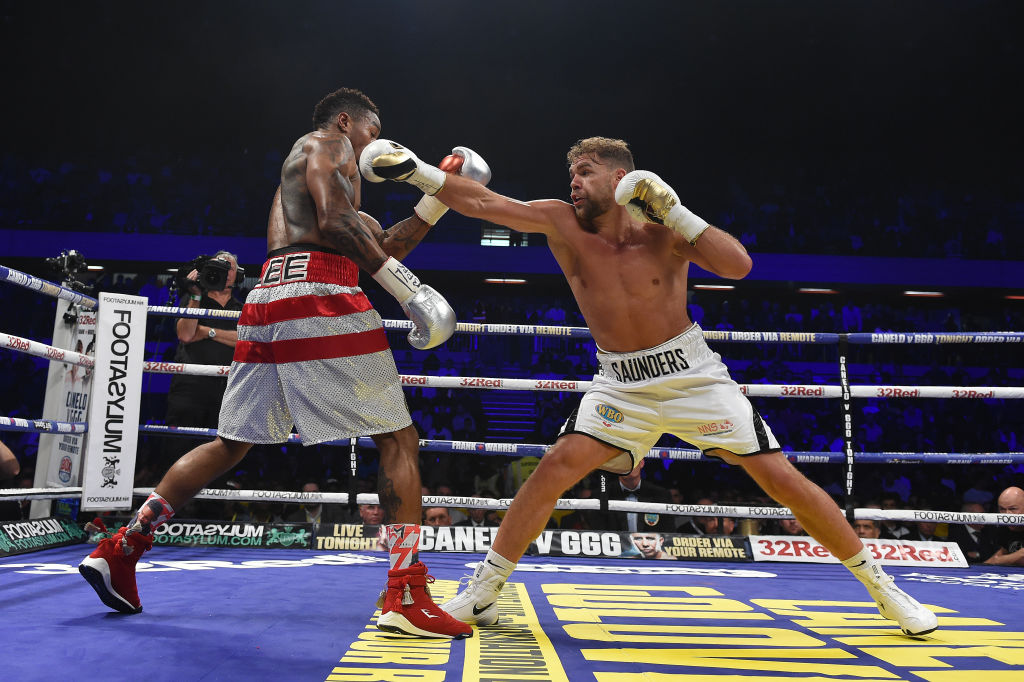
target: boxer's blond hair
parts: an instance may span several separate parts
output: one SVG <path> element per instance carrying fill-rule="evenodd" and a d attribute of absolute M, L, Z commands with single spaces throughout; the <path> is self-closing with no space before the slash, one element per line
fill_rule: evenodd
<path fill-rule="evenodd" d="M 604 137 L 589 137 L 578 141 L 570 148 L 567 154 L 567 165 L 571 166 L 584 155 L 591 154 L 602 160 L 618 164 L 627 171 L 635 170 L 633 157 L 627 143 L 623 140 Z"/>

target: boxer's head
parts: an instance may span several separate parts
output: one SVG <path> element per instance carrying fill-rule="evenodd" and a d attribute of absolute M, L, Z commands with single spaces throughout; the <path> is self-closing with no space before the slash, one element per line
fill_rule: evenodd
<path fill-rule="evenodd" d="M 620 179 L 628 172 L 634 170 L 634 164 L 632 156 L 625 141 L 601 137 L 592 137 L 578 141 L 569 151 L 567 155 L 570 177 L 571 200 L 578 218 L 588 221 L 611 210 L 617 206 L 614 196 L 614 190 Z"/>
<path fill-rule="evenodd" d="M 325 96 L 316 106 L 313 113 L 313 124 L 318 131 L 340 132 L 348 137 L 357 159 L 368 143 L 380 136 L 381 124 L 378 107 L 361 91 L 350 88 L 342 88 Z"/>

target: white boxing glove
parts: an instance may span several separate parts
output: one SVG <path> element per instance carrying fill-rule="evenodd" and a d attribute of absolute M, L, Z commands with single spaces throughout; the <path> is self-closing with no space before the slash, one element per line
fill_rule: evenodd
<path fill-rule="evenodd" d="M 616 188 L 615 197 L 617 203 L 624 206 L 631 216 L 641 221 L 662 224 L 679 233 L 692 245 L 709 226 L 707 222 L 698 217 L 681 204 L 679 197 L 673 189 L 657 175 L 648 171 L 634 170 L 623 177 Z"/>
<path fill-rule="evenodd" d="M 367 145 L 360 155 L 359 168 L 362 175 L 366 180 L 376 183 L 386 180 L 403 181 L 414 185 L 429 195 L 434 195 L 444 186 L 445 173 L 438 168 L 422 162 L 414 153 L 398 144 L 384 139 L 378 139 Z"/>
<path fill-rule="evenodd" d="M 371 276 L 398 300 L 407 316 L 414 324 L 413 330 L 407 335 L 407 339 L 412 346 L 421 350 L 436 347 L 449 339 L 455 331 L 456 317 L 454 311 L 440 293 L 427 285 L 421 284 L 418 278 L 406 267 L 393 257 L 389 257 L 382 267 Z"/>
<path fill-rule="evenodd" d="M 486 185 L 491 178 L 491 171 L 488 165 L 481 156 L 467 147 L 459 146 L 452 149 L 452 154 L 460 157 L 464 160 L 457 174 Z M 414 209 L 417 215 L 426 222 L 433 226 L 447 212 L 448 207 L 435 197 L 425 194 L 416 205 Z"/>

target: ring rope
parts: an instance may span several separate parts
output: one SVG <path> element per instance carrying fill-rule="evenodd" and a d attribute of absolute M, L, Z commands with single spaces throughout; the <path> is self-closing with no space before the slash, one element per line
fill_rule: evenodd
<path fill-rule="evenodd" d="M 989 332 L 894 332 L 852 333 L 844 334 L 850 344 L 951 344 L 1024 343 L 1024 332 L 993 331 Z M 703 335 L 708 341 L 770 343 L 791 343 L 837 345 L 843 333 L 766 331 L 762 332 L 740 331 L 703 330 Z M 455 332 L 489 335 L 519 335 L 550 336 L 568 338 L 593 338 L 588 328 L 545 325 L 466 323 L 456 323 Z M 148 306 L 149 314 L 160 316 L 237 319 L 241 316 L 240 311 L 162 306 Z M 385 330 L 406 331 L 413 329 L 413 322 L 406 320 L 381 320 Z"/>
<path fill-rule="evenodd" d="M 0 265 L 0 281 L 4 281 L 36 291 L 45 295 L 68 301 L 86 308 L 95 308 L 98 304 L 98 300 L 81 293 L 52 282 Z"/>
<path fill-rule="evenodd" d="M 993 331 L 989 332 L 882 332 L 846 334 L 848 342 L 854 344 L 957 344 L 980 343 L 1024 343 L 1024 332 Z M 774 343 L 839 344 L 840 333 L 768 331 L 759 332 L 704 330 L 704 336 L 708 341 Z M 592 338 L 589 328 L 542 325 L 466 323 L 457 323 L 455 332 L 483 334 L 553 336 L 569 338 Z M 5 281 L 90 308 L 98 306 L 98 300 L 52 282 L 0 265 L 0 281 Z M 232 311 L 164 306 L 148 306 L 149 314 L 182 317 L 238 319 L 241 311 Z M 406 320 L 382 320 L 384 328 L 390 330 L 411 330 L 414 324 Z"/>
<path fill-rule="evenodd" d="M 443 388 L 482 388 L 498 390 L 525 390 L 565 392 L 587 392 L 592 382 L 588 381 L 561 379 L 521 379 L 509 378 L 400 375 L 403 386 Z M 960 386 L 855 385 L 850 387 L 852 398 L 929 398 L 962 399 L 1024 399 L 1024 387 Z M 830 399 L 842 397 L 842 386 L 813 384 L 738 384 L 745 395 L 756 397 L 817 398 Z M 3 332 L 0 336 L 0 347 L 51 360 L 91 368 L 95 365 L 92 357 Z M 152 373 L 226 377 L 230 371 L 230 366 L 194 364 L 153 360 L 146 360 L 142 371 Z"/>
<path fill-rule="evenodd" d="M 931 463 L 938 464 L 1013 464 L 1024 463 L 1024 452 L 948 453 L 883 451 L 879 452 L 855 452 L 856 462 L 863 463 L 907 464 Z M 526 456 L 543 457 L 550 445 L 519 443 L 495 443 L 423 439 L 419 441 L 421 451 L 521 457 Z M 52 433 L 84 433 L 89 430 L 86 422 L 62 422 L 41 419 L 37 420 L 0 416 L 0 430 Z M 217 430 L 212 428 L 159 425 L 139 425 L 139 432 L 143 433 L 187 437 L 217 437 Z M 650 450 L 645 457 L 653 459 L 689 461 L 721 461 L 694 449 L 667 447 L 658 447 Z M 794 463 L 807 464 L 841 463 L 845 461 L 845 454 L 839 452 L 785 451 L 785 455 Z M 371 437 L 356 438 L 359 447 L 376 448 Z M 322 445 L 351 446 L 351 438 L 322 443 Z M 301 444 L 301 438 L 293 432 L 285 442 L 291 444 Z"/>
<path fill-rule="evenodd" d="M 774 519 L 794 518 L 790 509 L 776 506 L 712 505 L 695 505 L 608 500 L 608 509 L 620 512 L 653 513 L 680 516 L 701 516 Z M 951 523 L 967 523 L 985 525 L 1024 524 L 1024 514 L 950 512 L 927 510 L 885 510 L 874 508 L 858 508 L 854 510 L 856 519 L 911 522 L 928 521 Z M 350 497 L 348 493 L 217 489 L 204 489 L 195 494 L 196 499 L 263 502 L 347 504 Z M 422 506 L 440 506 L 502 510 L 507 509 L 512 502 L 513 498 L 485 498 L 458 496 L 422 496 Z M 57 499 L 82 494 L 82 487 L 58 488 L 22 488 L 0 489 L 0 500 Z M 560 510 L 599 510 L 601 502 L 595 499 L 560 498 L 554 508 Z M 379 504 L 379 496 L 373 493 L 359 493 L 356 498 L 356 504 Z M 146 497 L 155 490 L 150 487 L 133 488 L 133 496 Z"/>
<path fill-rule="evenodd" d="M 94 367 L 94 361 L 93 357 L 73 351 L 62 349 L 46 344 L 3 332 L 0 336 L 0 348 L 6 348 L 27 354 L 48 359 L 90 368 Z"/>

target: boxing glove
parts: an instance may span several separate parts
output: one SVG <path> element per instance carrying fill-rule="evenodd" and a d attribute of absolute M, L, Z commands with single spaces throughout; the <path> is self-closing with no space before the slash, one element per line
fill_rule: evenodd
<path fill-rule="evenodd" d="M 461 157 L 463 161 L 458 174 L 486 185 L 491 178 L 491 171 L 488 165 L 480 155 L 467 147 L 459 146 L 452 149 L 452 154 Z M 417 215 L 426 222 L 433 226 L 447 211 L 448 207 L 436 198 L 425 193 L 414 209 Z"/>
<path fill-rule="evenodd" d="M 652 222 L 664 225 L 683 235 L 692 246 L 709 226 L 707 222 L 698 217 L 681 204 L 678 196 L 672 188 L 657 175 L 649 171 L 635 170 L 623 176 L 616 188 L 615 197 L 617 203 L 624 206 L 631 216 L 644 222 Z"/>
<path fill-rule="evenodd" d="M 378 271 L 371 276 L 398 300 L 407 316 L 414 324 L 413 330 L 407 335 L 407 339 L 412 346 L 421 350 L 435 347 L 445 342 L 455 332 L 456 318 L 454 311 L 440 293 L 427 285 L 421 284 L 417 277 L 400 262 L 392 257 L 388 259 Z"/>
<path fill-rule="evenodd" d="M 400 145 L 389 140 L 379 139 L 367 145 L 360 155 L 359 168 L 363 177 L 370 182 L 378 183 L 387 180 L 406 182 L 415 186 L 431 196 L 437 193 L 444 185 L 445 173 L 438 168 L 422 162 L 414 153 Z"/>

